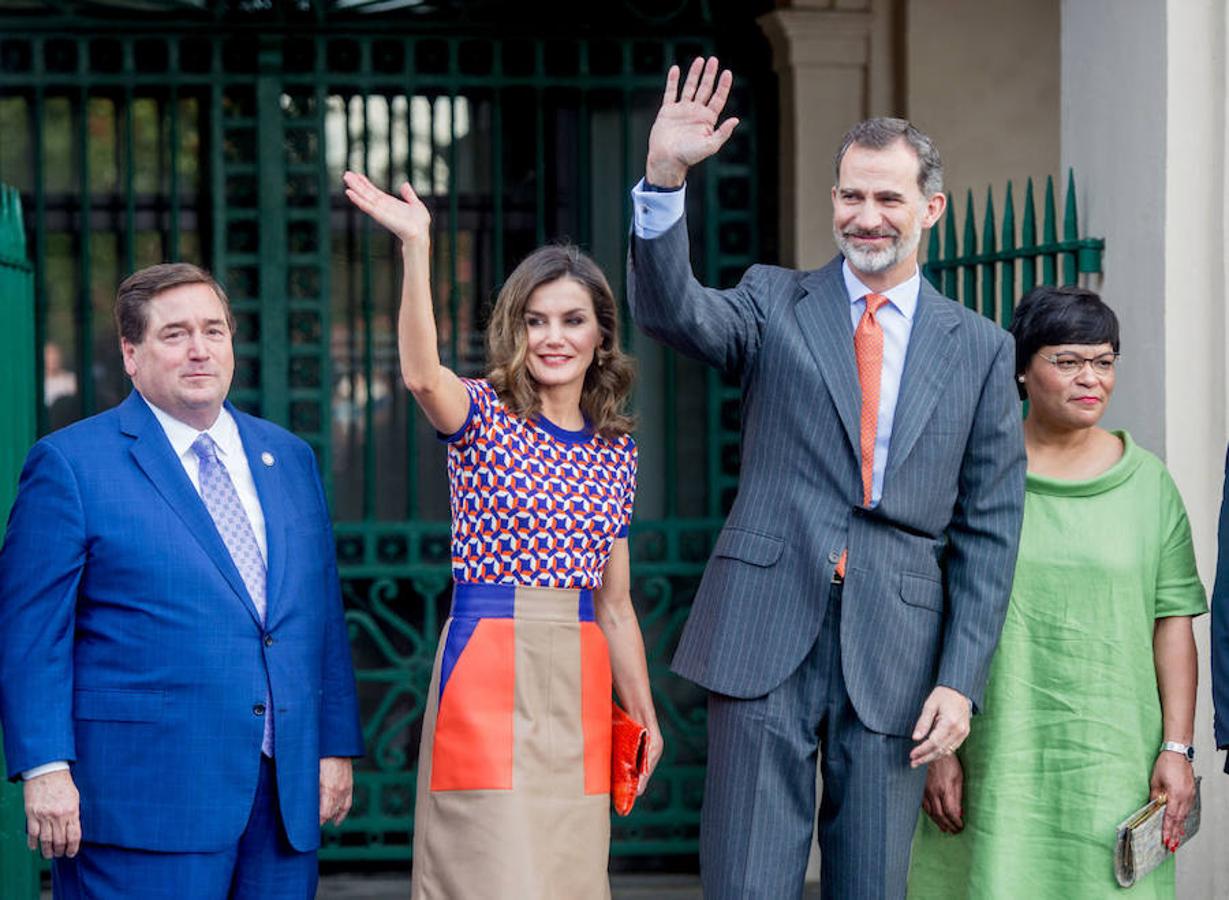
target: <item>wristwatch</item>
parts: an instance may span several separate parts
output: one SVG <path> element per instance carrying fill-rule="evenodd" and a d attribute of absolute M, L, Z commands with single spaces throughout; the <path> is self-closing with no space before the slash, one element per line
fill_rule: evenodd
<path fill-rule="evenodd" d="M 1192 746 L 1178 742 L 1170 741 L 1164 741 L 1159 750 L 1175 752 L 1183 755 L 1189 762 L 1193 763 L 1195 758 L 1195 751 Z"/>

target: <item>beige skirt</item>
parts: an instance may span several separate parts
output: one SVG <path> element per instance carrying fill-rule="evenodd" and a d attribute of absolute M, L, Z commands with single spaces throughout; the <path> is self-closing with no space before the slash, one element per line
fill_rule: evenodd
<path fill-rule="evenodd" d="M 458 584 L 436 658 L 423 722 L 414 824 L 412 897 L 416 900 L 605 900 L 608 896 L 611 674 L 606 640 L 594 620 L 590 591 L 489 584 Z"/>

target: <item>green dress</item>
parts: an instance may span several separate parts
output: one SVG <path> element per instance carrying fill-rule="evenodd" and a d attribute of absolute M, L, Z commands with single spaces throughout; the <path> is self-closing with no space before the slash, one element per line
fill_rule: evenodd
<path fill-rule="evenodd" d="M 914 839 L 909 898 L 990 898 L 994 900 L 1123 897 L 1112 872 L 1115 826 L 1148 799 L 1152 767 L 1163 735 L 1152 644 L 1155 618 L 1205 613 L 1206 597 L 1196 569 L 1188 522 L 1180 495 L 1161 461 L 1118 431 L 1125 448 L 1122 458 L 1104 474 L 1087 481 L 1065 481 L 1029 475 L 1019 553 L 1008 614 L 992 666 L 983 711 L 973 719 L 971 736 L 959 752 L 964 771 L 964 830 L 957 836 L 943 834 L 923 812 Z M 1128 891 L 1131 898 L 1173 898 L 1174 865 L 1167 862 Z"/>

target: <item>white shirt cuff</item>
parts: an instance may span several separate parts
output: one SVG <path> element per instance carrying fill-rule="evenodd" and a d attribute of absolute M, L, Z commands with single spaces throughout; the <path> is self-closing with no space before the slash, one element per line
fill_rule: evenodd
<path fill-rule="evenodd" d="M 22 772 L 22 779 L 28 781 L 39 776 L 51 773 L 51 772 L 70 769 L 67 761 L 53 761 Z"/>
<path fill-rule="evenodd" d="M 650 240 L 664 233 L 683 217 L 685 210 L 685 184 L 677 190 L 669 191 L 652 191 L 644 188 L 644 182 L 642 178 L 632 190 L 633 210 L 633 226 L 636 236 L 642 239 Z"/>

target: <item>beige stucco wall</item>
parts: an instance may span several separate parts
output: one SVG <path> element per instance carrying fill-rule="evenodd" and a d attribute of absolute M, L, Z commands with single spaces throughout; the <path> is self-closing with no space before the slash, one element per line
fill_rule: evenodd
<path fill-rule="evenodd" d="M 1021 189 L 1026 176 L 1042 181 L 1048 175 L 1060 174 L 1060 0 L 908 0 L 904 5 L 904 113 L 935 140 L 944 159 L 948 185 L 963 219 L 965 192 L 972 188 L 980 217 L 988 185 L 994 187 L 996 207 L 1001 211 L 1002 194 L 1007 179 L 1017 180 Z"/>
<path fill-rule="evenodd" d="M 847 127 L 870 115 L 907 115 L 934 138 L 945 161 L 947 180 L 963 215 L 965 190 L 973 188 L 980 216 L 987 186 L 994 185 L 997 205 L 1007 180 L 1059 174 L 1059 0 L 829 0 L 788 0 L 760 21 L 773 46 L 774 64 L 780 80 L 781 120 L 779 185 L 782 263 L 806 268 L 821 265 L 835 252 L 831 237 L 831 157 Z"/>

